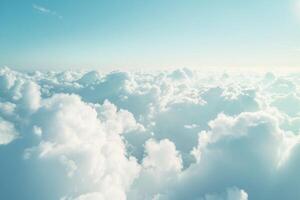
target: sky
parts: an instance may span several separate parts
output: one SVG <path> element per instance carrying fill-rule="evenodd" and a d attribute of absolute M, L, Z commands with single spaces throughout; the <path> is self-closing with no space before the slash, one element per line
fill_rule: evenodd
<path fill-rule="evenodd" d="M 300 33 L 300 0 L 0 0 L 0 199 L 9 200 L 151 200 L 291 200 L 300 199 Z"/>
<path fill-rule="evenodd" d="M 91 68 L 108 70 L 115 69 L 152 69 L 185 67 L 198 68 L 221 67 L 300 67 L 300 0 L 253 0 L 249 1 L 231 0 L 130 0 L 6 0 L 0 0 L 0 66 L 6 66 L 20 70 L 76 69 Z"/>

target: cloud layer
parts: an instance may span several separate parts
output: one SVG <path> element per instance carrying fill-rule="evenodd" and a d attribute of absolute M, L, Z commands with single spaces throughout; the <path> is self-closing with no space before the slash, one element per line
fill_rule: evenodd
<path fill-rule="evenodd" d="M 300 164 L 300 147 L 299 143 L 300 115 L 299 75 L 294 72 L 290 74 L 230 72 L 203 72 L 186 69 L 148 73 L 115 71 L 106 74 L 95 71 L 78 71 L 21 73 L 7 68 L 0 68 L 0 161 L 2 165 L 0 171 L 1 199 L 89 200 L 130 199 L 181 200 L 185 199 L 206 200 L 241 200 L 254 199 L 258 200 L 291 199 L 300 199 L 298 171 Z"/>

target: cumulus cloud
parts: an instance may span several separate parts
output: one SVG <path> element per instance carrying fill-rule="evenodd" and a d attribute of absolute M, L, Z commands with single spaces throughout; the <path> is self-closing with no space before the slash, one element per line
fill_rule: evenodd
<path fill-rule="evenodd" d="M 176 172 L 180 171 L 182 167 L 182 163 L 181 158 L 179 154 L 176 150 L 174 143 L 173 143 L 167 139 L 159 141 L 158 143 L 151 139 L 146 142 L 145 146 L 145 150 L 147 154 L 147 155 L 143 160 L 143 167 L 151 170 L 155 170 L 157 172 Z"/>
<path fill-rule="evenodd" d="M 282 173 L 297 173 L 296 171 L 292 172 L 288 165 L 290 159 L 294 159 L 293 154 L 298 151 L 299 137 L 289 133 L 285 132 L 279 128 L 276 118 L 264 112 L 256 112 L 252 113 L 242 113 L 236 117 L 232 117 L 221 114 L 214 120 L 209 123 L 210 131 L 204 131 L 199 134 L 198 146 L 191 153 L 196 157 L 197 162 L 184 171 L 181 179 L 174 188 L 174 192 L 170 193 L 171 199 L 183 199 L 187 197 L 189 199 L 195 199 L 208 192 L 216 190 L 219 191 L 232 185 L 244 188 L 249 194 L 250 198 L 257 199 L 276 199 L 286 185 L 282 185 Z M 288 194 L 290 197 L 299 195 L 298 190 L 293 190 L 291 187 Z M 294 181 L 293 184 L 300 185 L 300 181 Z M 298 161 L 292 163 L 298 166 L 300 164 Z"/>
<path fill-rule="evenodd" d="M 44 199 L 77 200 L 140 199 L 171 200 L 191 199 L 200 200 L 298 199 L 300 183 L 297 172 L 300 166 L 299 109 L 299 75 L 295 74 L 227 72 L 218 72 L 204 73 L 184 68 L 172 71 L 160 71 L 149 73 L 116 71 L 108 73 L 96 71 L 77 71 L 20 73 L 6 67 L 0 69 L 0 139 L 1 185 L 7 189 L 0 189 L 1 199 Z M 18 188 L 18 193 L 14 192 L 14 188 Z"/>
<path fill-rule="evenodd" d="M 180 153 L 176 149 L 174 143 L 167 139 L 156 141 L 150 138 L 145 144 L 145 150 L 146 154 L 142 162 L 142 166 L 141 172 L 139 178 L 135 182 L 129 195 L 131 199 L 150 199 L 157 198 L 160 193 L 167 189 L 167 186 L 174 181 L 181 171 L 182 167 L 182 161 Z"/>
<path fill-rule="evenodd" d="M 90 188 L 97 188 L 96 192 L 100 193 L 103 199 L 126 199 L 125 193 L 139 172 L 139 167 L 135 158 L 127 155 L 124 143 L 120 135 L 128 130 L 139 128 L 133 117 L 126 111 L 117 111 L 113 105 L 106 101 L 103 105 L 90 105 L 82 101 L 79 96 L 73 95 L 57 94 L 50 98 L 43 101 L 40 109 L 32 116 L 35 126 L 39 126 L 42 133 L 40 141 L 36 146 L 25 150 L 25 157 L 28 159 L 36 155 L 37 159 L 45 160 L 56 165 L 55 162 L 64 166 L 68 177 L 74 179 L 75 185 L 78 189 L 77 193 L 83 193 L 77 199 L 90 199 L 92 195 L 90 194 Z M 62 177 L 61 181 L 65 181 Z"/>
<path fill-rule="evenodd" d="M 32 112 L 38 109 L 40 105 L 40 90 L 39 86 L 35 83 L 31 81 L 30 81 L 26 83 L 25 83 L 22 88 L 21 91 L 22 96 L 21 100 L 22 100 L 21 104 L 23 104 L 24 108 Z"/>
<path fill-rule="evenodd" d="M 8 144 L 17 138 L 18 134 L 13 124 L 0 118 L 0 145 L 3 145 Z"/>

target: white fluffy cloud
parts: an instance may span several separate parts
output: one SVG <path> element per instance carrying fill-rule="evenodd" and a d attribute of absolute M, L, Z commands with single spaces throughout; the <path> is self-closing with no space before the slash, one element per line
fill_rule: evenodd
<path fill-rule="evenodd" d="M 135 182 L 135 184 L 132 188 L 130 195 L 130 199 L 152 199 L 158 196 L 162 192 L 167 189 L 168 185 L 174 181 L 180 173 L 182 169 L 182 161 L 180 153 L 176 149 L 175 145 L 170 140 L 166 139 L 160 141 L 156 141 L 150 138 L 145 144 L 145 152 L 146 154 L 142 162 L 142 166 L 141 172 L 139 178 Z"/>
<path fill-rule="evenodd" d="M 13 124 L 9 122 L 4 120 L 5 119 L 0 118 L 0 145 L 3 145 L 8 144 L 14 140 L 18 137 L 18 134 Z"/>
<path fill-rule="evenodd" d="M 145 143 L 145 150 L 147 154 L 147 155 L 143 160 L 143 167 L 150 170 L 154 170 L 156 173 L 175 172 L 175 173 L 180 171 L 182 167 L 182 162 L 181 158 L 179 154 L 176 150 L 174 143 L 173 143 L 167 139 L 162 140 L 158 142 L 155 141 L 151 139 Z"/>
<path fill-rule="evenodd" d="M 39 127 L 41 131 L 41 136 L 39 144 L 35 147 L 26 150 L 25 158 L 29 158 L 36 154 L 39 159 L 44 160 L 63 165 L 66 170 L 66 175 L 74 180 L 74 184 L 80 195 L 77 199 L 90 199 L 96 196 L 102 196 L 102 199 L 126 199 L 126 192 L 133 181 L 138 175 L 140 166 L 137 163 L 135 158 L 127 155 L 125 145 L 120 135 L 128 130 L 140 128 L 132 116 L 126 111 L 117 111 L 114 105 L 106 102 L 102 105 L 90 105 L 85 103 L 76 95 L 57 94 L 50 98 L 43 101 L 41 107 L 33 116 L 35 127 Z M 89 195 L 91 188 L 95 188 L 93 193 Z M 60 181 L 64 181 L 63 177 Z"/>
<path fill-rule="evenodd" d="M 294 161 L 294 155 L 298 153 L 299 140 L 298 136 L 284 131 L 279 128 L 277 119 L 265 112 L 256 112 L 252 113 L 242 113 L 236 117 L 232 117 L 221 114 L 214 120 L 209 123 L 210 127 L 210 131 L 204 131 L 199 134 L 198 146 L 191 152 L 197 158 L 197 163 L 193 164 L 183 172 L 181 179 L 178 181 L 169 195 L 171 199 L 183 199 L 186 197 L 189 199 L 196 199 L 202 195 L 210 191 L 218 191 L 233 185 L 244 188 L 249 193 L 249 197 L 255 199 L 276 199 L 277 197 L 287 185 L 282 184 L 282 174 L 289 173 L 296 175 L 298 171 L 293 171 L 289 166 L 291 159 L 294 165 L 299 166 L 299 161 Z M 298 196 L 299 191 L 289 187 L 289 197 Z M 300 186 L 300 181 L 293 181 L 293 185 Z"/>
<path fill-rule="evenodd" d="M 293 74 L 228 72 L 228 73 L 192 71 L 188 69 L 181 69 L 173 71 L 146 73 L 134 72 L 113 72 L 106 74 L 96 71 L 87 72 L 79 71 L 19 73 L 8 68 L 0 68 L 0 162 L 4 163 L 0 171 L 1 185 L 5 185 L 5 190 L 0 189 L 1 199 L 29 199 L 94 200 L 123 199 L 136 200 L 140 199 L 171 200 L 191 199 L 200 200 L 295 199 L 300 198 L 298 172 L 300 165 L 299 124 L 300 118 L 299 75 Z M 13 188 L 21 188 L 18 193 L 11 192 Z"/>

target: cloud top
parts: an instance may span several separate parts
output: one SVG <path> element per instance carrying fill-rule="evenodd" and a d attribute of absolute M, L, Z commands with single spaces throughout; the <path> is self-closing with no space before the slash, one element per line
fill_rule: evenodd
<path fill-rule="evenodd" d="M 188 69 L 180 69 L 173 71 L 159 71 L 151 73 L 129 72 L 111 72 L 106 74 L 96 71 L 87 72 L 77 71 L 21 73 L 7 68 L 0 68 L 0 161 L 3 165 L 0 170 L 0 185 L 9 189 L 1 191 L 1 199 L 29 199 L 94 200 L 123 199 L 136 200 L 140 199 L 173 200 L 189 199 L 214 200 L 239 200 L 256 199 L 260 200 L 293 199 L 300 197 L 299 188 L 298 170 L 300 166 L 299 109 L 299 74 L 257 73 L 252 74 L 215 72 L 206 74 Z M 12 192 L 14 188 L 21 188 L 18 193 Z"/>

